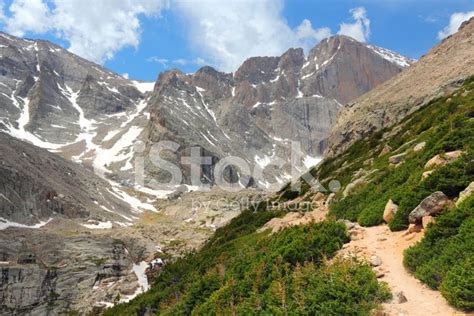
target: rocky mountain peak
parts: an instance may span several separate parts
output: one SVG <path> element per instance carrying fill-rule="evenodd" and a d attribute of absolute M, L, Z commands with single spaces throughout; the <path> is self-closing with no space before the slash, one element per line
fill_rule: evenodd
<path fill-rule="evenodd" d="M 458 32 L 445 39 L 419 60 L 401 73 L 372 90 L 344 107 L 338 114 L 336 123 L 328 140 L 328 148 L 325 154 L 330 157 L 341 153 L 357 140 L 372 132 L 394 124 L 398 122 L 407 115 L 417 110 L 435 97 L 443 96 L 457 86 L 465 79 L 474 73 L 474 19 L 471 19 L 462 26 Z M 387 62 L 393 61 L 399 65 L 401 60 L 379 48 L 378 54 L 382 54 Z"/>
<path fill-rule="evenodd" d="M 252 84 L 256 84 L 267 81 L 271 80 L 274 76 L 275 69 L 277 69 L 280 58 L 278 57 L 253 57 L 246 60 L 238 69 L 235 73 L 234 77 L 236 81 L 243 81 L 245 80 Z"/>

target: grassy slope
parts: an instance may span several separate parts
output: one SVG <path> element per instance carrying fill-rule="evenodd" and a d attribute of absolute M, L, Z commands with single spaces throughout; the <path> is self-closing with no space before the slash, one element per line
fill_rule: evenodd
<path fill-rule="evenodd" d="M 337 179 L 345 186 L 353 180 L 353 175 L 361 168 L 367 171 L 374 171 L 368 178 L 368 184 L 359 185 L 347 198 L 342 198 L 342 192 L 338 193 L 336 201 L 331 207 L 330 212 L 338 218 L 346 218 L 366 226 L 379 225 L 382 221 L 383 209 L 389 198 L 400 206 L 394 221 L 390 223 L 391 230 L 402 230 L 408 226 L 408 215 L 425 197 L 436 191 L 442 191 L 450 197 L 455 197 L 474 180 L 474 79 L 471 79 L 457 92 L 450 96 L 436 100 L 408 117 L 398 126 L 373 134 L 370 138 L 359 141 L 341 156 L 325 161 L 319 168 L 312 171 L 321 181 L 324 186 L 330 179 Z M 423 181 L 422 176 L 426 162 L 435 155 L 455 150 L 462 150 L 466 153 L 457 161 L 436 170 Z M 388 160 L 390 156 L 406 152 L 405 162 L 398 167 L 390 166 Z M 425 149 L 418 152 L 412 151 L 415 144 L 426 141 Z M 393 148 L 391 152 L 379 157 L 380 152 L 386 144 Z M 390 136 L 384 138 L 384 134 Z"/>
<path fill-rule="evenodd" d="M 342 262 L 329 266 L 323 258 L 330 257 L 348 240 L 343 226 L 332 222 L 290 228 L 271 236 L 264 233 L 256 233 L 256 229 L 271 218 L 282 214 L 261 209 L 257 212 L 245 211 L 226 227 L 219 229 L 201 251 L 189 255 L 166 267 L 150 291 L 130 302 L 107 311 L 105 315 L 127 315 L 140 314 L 146 311 L 159 314 L 283 314 L 289 311 L 300 314 L 366 314 L 389 295 L 387 289 L 376 281 L 374 274 L 368 266 L 355 263 Z M 326 161 L 320 166 L 311 171 L 325 187 L 331 179 L 337 179 L 345 186 L 353 180 L 353 174 L 361 168 L 373 172 L 368 178 L 368 183 L 361 185 L 345 199 L 339 192 L 329 212 L 337 218 L 356 220 L 363 225 L 376 225 L 382 222 L 383 207 L 389 198 L 400 206 L 395 220 L 390 223 L 391 230 L 400 230 L 407 227 L 409 213 L 420 201 L 433 192 L 440 190 L 453 198 L 474 179 L 473 153 L 474 143 L 474 80 L 470 79 L 457 93 L 436 100 L 406 118 L 400 125 L 374 134 L 369 138 L 360 140 L 342 155 Z M 458 209 L 446 211 L 428 231 L 425 239 L 406 253 L 405 265 L 419 278 L 434 288 L 439 288 L 452 304 L 465 309 L 472 309 L 472 265 L 473 261 L 472 198 Z M 435 155 L 453 150 L 462 150 L 466 153 L 458 161 L 438 169 L 423 181 L 424 164 Z M 309 200 L 312 193 L 306 184 L 301 192 L 292 192 L 289 186 L 280 194 L 283 201 L 305 194 Z M 406 151 L 405 162 L 397 167 L 389 166 L 388 157 Z M 423 140 L 427 143 L 425 149 L 415 153 L 411 147 Z M 392 151 L 379 157 L 380 152 L 385 144 L 391 145 Z M 437 272 L 434 267 L 444 267 Z"/>
<path fill-rule="evenodd" d="M 252 212 L 246 211 L 236 218 L 226 227 L 219 229 L 214 237 L 197 253 L 191 254 L 167 266 L 154 284 L 151 290 L 127 304 L 123 304 L 106 311 L 105 315 L 128 315 L 141 314 L 147 311 L 158 314 L 169 315 L 191 314 L 198 315 L 231 314 L 249 315 L 256 314 L 284 314 L 289 311 L 300 314 L 341 314 L 354 315 L 367 314 L 382 301 L 390 297 L 390 293 L 385 286 L 378 283 L 372 270 L 366 265 L 353 262 L 338 262 L 332 265 L 327 265 L 325 259 L 329 258 L 349 240 L 344 225 L 333 222 L 327 222 L 291 228 L 274 235 L 269 236 L 267 232 L 257 233 L 255 229 L 277 214 L 267 211 Z"/>

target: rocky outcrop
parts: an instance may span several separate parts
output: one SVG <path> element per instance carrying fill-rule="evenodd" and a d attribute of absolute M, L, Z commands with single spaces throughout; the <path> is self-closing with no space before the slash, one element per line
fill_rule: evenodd
<path fill-rule="evenodd" d="M 390 199 L 387 203 L 384 209 L 383 216 L 384 221 L 387 223 L 391 221 L 394 217 L 396 213 L 398 210 L 398 205 L 397 205 Z"/>
<path fill-rule="evenodd" d="M 129 206 L 109 192 L 113 190 L 110 185 L 91 172 L 52 153 L 16 139 L 10 136 L 0 132 L 0 217 L 4 220 L 22 224 L 31 225 L 56 217 L 103 220 L 114 220 L 120 222 L 126 221 L 120 214 L 131 216 Z M 104 208 L 115 211 L 104 212 Z"/>
<path fill-rule="evenodd" d="M 368 93 L 346 105 L 338 114 L 336 123 L 328 139 L 328 147 L 325 153 L 326 156 L 334 156 L 341 153 L 356 141 L 373 132 L 397 123 L 410 113 L 415 111 L 435 97 L 441 96 L 457 87 L 468 77 L 474 73 L 474 17 L 456 33 L 445 39 L 417 62 L 398 75 L 377 87 Z"/>
<path fill-rule="evenodd" d="M 413 151 L 416 152 L 422 151 L 425 147 L 426 146 L 426 142 L 421 142 L 419 143 L 418 143 L 414 146 Z"/>
<path fill-rule="evenodd" d="M 463 153 L 462 151 L 458 150 L 456 151 L 448 152 L 441 154 L 439 154 L 430 159 L 425 165 L 425 169 L 431 169 L 440 167 L 452 162 L 453 162 L 459 158 Z"/>
<path fill-rule="evenodd" d="M 398 165 L 398 164 L 403 162 L 405 158 L 406 154 L 407 153 L 402 153 L 389 157 L 389 163 L 393 165 Z"/>
<path fill-rule="evenodd" d="M 441 212 L 444 208 L 450 201 L 446 195 L 442 192 L 438 191 L 439 192 L 435 192 L 423 200 L 409 215 L 409 223 L 416 224 L 421 223 L 423 217 L 436 215 Z"/>
<path fill-rule="evenodd" d="M 474 182 L 471 182 L 468 187 L 467 187 L 461 192 L 460 193 L 455 205 L 458 206 L 461 204 L 474 193 Z"/>
<path fill-rule="evenodd" d="M 182 146 L 168 158 L 178 165 L 190 146 L 195 146 L 212 158 L 212 165 L 227 155 L 237 155 L 253 167 L 261 161 L 271 157 L 279 157 L 289 161 L 290 145 L 291 140 L 300 142 L 303 156 L 320 157 L 325 146 L 325 141 L 340 105 L 362 94 L 396 74 L 409 64 L 409 60 L 405 60 L 406 64 L 389 61 L 377 52 L 377 48 L 365 45 L 345 36 L 337 36 L 322 41 L 305 57 L 302 49 L 290 49 L 280 57 L 256 57 L 248 59 L 234 74 L 220 73 L 208 67 L 187 75 L 175 69 L 161 74 L 158 79 L 155 90 L 150 100 L 151 123 L 147 131 L 147 155 L 153 144 L 163 140 L 171 140 Z M 159 179 L 167 176 L 149 162 L 146 169 Z M 201 169 L 203 178 L 213 181 L 212 166 Z M 184 177 L 189 180 L 189 168 L 184 167 Z M 288 167 L 273 171 L 280 174 L 288 171 Z"/>
<path fill-rule="evenodd" d="M 54 315 L 75 312 L 85 313 L 92 310 L 94 302 L 110 300 L 109 297 L 126 297 L 127 284 L 122 283 L 121 278 L 128 278 L 128 286 L 138 287 L 136 275 L 132 270 L 133 260 L 124 244 L 106 236 L 93 236 L 85 234 L 77 234 L 68 236 L 36 230 L 30 230 L 27 234 L 19 228 L 0 231 L 0 252 L 2 280 L 0 284 L 0 314 L 5 315 L 25 314 L 32 315 Z M 102 283 L 108 279 L 115 280 L 104 287 Z"/>

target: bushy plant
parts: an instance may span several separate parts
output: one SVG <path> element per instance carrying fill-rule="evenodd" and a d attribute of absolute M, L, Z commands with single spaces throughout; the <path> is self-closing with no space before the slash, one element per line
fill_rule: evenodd
<path fill-rule="evenodd" d="M 445 210 L 436 220 L 435 224 L 430 225 L 422 241 L 405 251 L 404 264 L 418 278 L 434 289 L 441 289 L 442 294 L 455 306 L 464 309 L 473 310 L 473 274 L 472 265 L 474 258 L 474 196 L 468 199 L 457 208 Z"/>

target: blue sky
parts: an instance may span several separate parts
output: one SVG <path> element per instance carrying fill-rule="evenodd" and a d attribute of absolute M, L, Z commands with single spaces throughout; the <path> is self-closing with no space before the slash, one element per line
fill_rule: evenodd
<path fill-rule="evenodd" d="M 160 72 L 173 67 L 188 72 L 193 72 L 204 64 L 209 64 L 221 70 L 232 71 L 246 58 L 255 55 L 279 55 L 291 46 L 303 46 L 306 51 L 327 35 L 341 33 L 353 36 L 360 40 L 393 50 L 409 57 L 418 58 L 425 53 L 443 37 L 453 32 L 462 20 L 474 14 L 474 0 L 388 0 L 384 1 L 366 0 L 355 1 L 343 0 L 243 0 L 227 1 L 207 0 L 201 1 L 191 0 L 10 0 L 3 2 L 2 30 L 22 37 L 48 39 L 84 57 L 95 61 L 120 74 L 128 74 L 130 78 L 151 81 L 155 80 Z"/>

